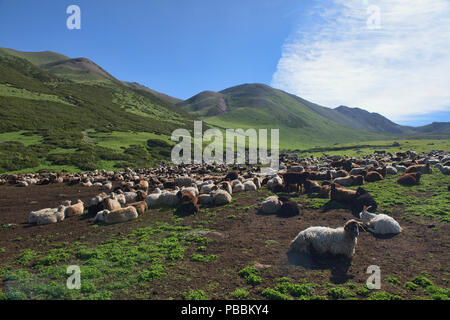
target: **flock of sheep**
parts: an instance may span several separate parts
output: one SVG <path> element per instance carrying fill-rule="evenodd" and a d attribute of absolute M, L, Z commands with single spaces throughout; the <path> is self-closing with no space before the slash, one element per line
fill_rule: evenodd
<path fill-rule="evenodd" d="M 8 175 L 0 177 L 0 184 L 14 184 L 23 188 L 32 184 L 42 185 L 56 183 L 76 184 L 99 188 L 101 192 L 86 206 L 80 199 L 73 205 L 69 200 L 54 208 L 47 208 L 31 212 L 28 218 L 30 224 L 44 225 L 59 222 L 67 218 L 84 214 L 90 215 L 95 223 L 114 224 L 136 219 L 150 208 L 167 207 L 176 209 L 179 215 L 198 214 L 203 206 L 222 206 L 231 202 L 233 193 L 255 191 L 265 186 L 275 194 L 266 198 L 259 206 L 259 211 L 266 214 L 275 214 L 286 217 L 298 215 L 302 206 L 286 196 L 278 196 L 277 193 L 315 193 L 318 197 L 327 198 L 347 205 L 358 220 L 352 218 L 344 226 L 335 229 L 323 226 L 312 226 L 300 232 L 291 243 L 290 249 L 305 252 L 341 254 L 351 258 L 354 253 L 360 230 L 367 230 L 375 234 L 399 234 L 403 228 L 391 217 L 384 214 L 376 214 L 377 206 L 376 200 L 361 186 L 357 190 L 347 189 L 348 186 L 359 186 L 384 179 L 386 175 L 403 172 L 396 182 L 403 185 L 412 185 L 420 183 L 420 175 L 432 173 L 432 165 L 446 175 L 450 174 L 450 154 L 442 151 L 435 151 L 420 155 L 413 151 L 408 151 L 394 154 L 379 152 L 359 159 L 336 156 L 315 157 L 298 159 L 295 155 L 281 155 L 279 172 L 271 176 L 260 175 L 258 166 L 236 166 L 231 168 L 224 165 L 194 165 L 170 166 L 163 164 L 155 169 L 127 169 L 123 172 L 104 171 L 75 174 L 51 173 L 39 174 Z"/>

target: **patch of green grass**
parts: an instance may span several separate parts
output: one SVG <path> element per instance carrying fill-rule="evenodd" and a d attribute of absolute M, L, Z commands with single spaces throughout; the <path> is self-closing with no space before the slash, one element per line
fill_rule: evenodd
<path fill-rule="evenodd" d="M 231 293 L 231 297 L 234 299 L 243 300 L 247 298 L 249 294 L 249 292 L 245 289 L 241 288 L 237 288 Z"/>
<path fill-rule="evenodd" d="M 405 288 L 412 291 L 416 291 L 418 287 L 418 285 L 412 282 L 409 281 L 405 283 Z"/>
<path fill-rule="evenodd" d="M 191 291 L 183 292 L 182 296 L 184 300 L 208 300 L 208 298 L 206 294 L 203 290 L 189 290 Z"/>
<path fill-rule="evenodd" d="M 190 259 L 191 261 L 196 262 L 204 262 L 206 263 L 217 260 L 218 256 L 216 255 L 210 255 L 206 257 L 201 254 L 193 254 Z"/>
<path fill-rule="evenodd" d="M 337 286 L 339 287 L 335 287 L 328 290 L 327 294 L 332 298 L 337 300 L 338 299 L 345 299 L 350 298 L 355 296 L 355 294 L 351 291 L 344 287 L 343 287 Z"/>
<path fill-rule="evenodd" d="M 394 285 L 399 285 L 401 284 L 400 280 L 399 280 L 395 277 L 389 277 L 388 276 L 387 281 L 390 283 Z"/>
<path fill-rule="evenodd" d="M 362 286 L 357 289 L 356 294 L 363 297 L 367 297 L 370 293 L 370 291 L 366 286 Z"/>
<path fill-rule="evenodd" d="M 31 249 L 26 249 L 24 250 L 23 250 L 16 260 L 19 264 L 23 265 L 27 265 L 33 260 L 37 257 L 38 253 L 35 251 Z"/>
<path fill-rule="evenodd" d="M 289 296 L 271 288 L 266 288 L 265 290 L 261 292 L 261 295 L 267 299 L 272 300 L 292 300 L 292 297 Z"/>
<path fill-rule="evenodd" d="M 401 296 L 392 294 L 382 291 L 377 291 L 373 293 L 366 299 L 371 300 L 403 300 L 403 298 Z"/>

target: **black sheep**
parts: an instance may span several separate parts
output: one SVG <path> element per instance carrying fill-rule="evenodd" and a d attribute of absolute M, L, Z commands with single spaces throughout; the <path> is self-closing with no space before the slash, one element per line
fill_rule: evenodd
<path fill-rule="evenodd" d="M 360 186 L 357 190 L 356 196 L 352 202 L 351 201 L 350 207 L 353 215 L 359 216 L 357 215 L 362 211 L 364 206 L 370 207 L 369 212 L 375 213 L 377 208 L 377 204 L 375 200 L 366 190 L 361 187 Z"/>

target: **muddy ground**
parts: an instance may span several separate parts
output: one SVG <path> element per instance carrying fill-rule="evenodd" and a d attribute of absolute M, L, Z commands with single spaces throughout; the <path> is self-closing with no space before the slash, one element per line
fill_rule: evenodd
<path fill-rule="evenodd" d="M 310 226 L 319 225 L 334 227 L 343 226 L 345 222 L 353 217 L 350 211 L 342 209 L 325 212 L 306 208 L 302 210 L 300 216 L 285 218 L 257 213 L 257 198 L 266 197 L 269 193 L 266 189 L 255 192 L 233 194 L 233 206 L 209 209 L 216 216 L 209 217 L 203 214 L 184 218 L 183 224 L 193 226 L 202 221 L 207 221 L 206 227 L 220 232 L 224 237 L 215 237 L 207 246 L 205 255 L 217 255 L 218 259 L 211 263 L 197 263 L 185 258 L 182 263 L 174 266 L 170 272 L 172 276 L 163 277 L 135 290 L 132 295 L 118 293 L 114 298 L 123 299 L 156 299 L 181 298 L 181 292 L 192 289 L 206 290 L 210 299 L 229 299 L 231 292 L 237 288 L 246 288 L 250 293 L 249 298 L 262 299 L 261 291 L 276 284 L 275 279 L 283 276 L 317 284 L 316 294 L 326 296 L 327 288 L 351 282 L 359 286 L 364 285 L 369 276 L 366 272 L 367 266 L 376 265 L 381 268 L 382 290 L 395 294 L 399 294 L 405 299 L 416 299 L 419 293 L 396 286 L 387 281 L 388 277 L 395 277 L 403 283 L 424 274 L 437 285 L 445 288 L 449 288 L 450 228 L 449 224 L 430 219 L 428 224 L 419 223 L 405 216 L 401 208 L 395 208 L 391 214 L 405 230 L 399 235 L 388 238 L 378 238 L 368 232 L 362 232 L 359 237 L 355 255 L 351 261 L 340 258 L 328 257 L 322 258 L 287 254 L 289 244 L 298 232 Z M 98 188 L 55 184 L 44 186 L 32 186 L 25 188 L 10 186 L 0 186 L 0 225 L 15 224 L 11 227 L 0 229 L 0 246 L 5 250 L 0 255 L 0 266 L 13 263 L 21 251 L 27 248 L 44 251 L 50 247 L 36 245 L 36 237 L 52 235 L 52 242 L 72 242 L 82 240 L 93 245 L 102 243 L 105 239 L 127 233 L 136 228 L 146 226 L 156 221 L 168 220 L 173 211 L 149 210 L 138 220 L 116 225 L 102 227 L 102 233 L 93 227 L 92 218 L 80 217 L 69 218 L 57 224 L 42 226 L 30 226 L 27 222 L 28 214 L 33 210 L 56 206 L 64 200 L 82 200 L 86 203 L 99 192 Z M 239 270 L 256 262 L 269 266 L 261 272 L 263 283 L 257 286 L 249 286 L 238 274 Z M 194 252 L 194 248 L 189 248 L 186 257 Z"/>

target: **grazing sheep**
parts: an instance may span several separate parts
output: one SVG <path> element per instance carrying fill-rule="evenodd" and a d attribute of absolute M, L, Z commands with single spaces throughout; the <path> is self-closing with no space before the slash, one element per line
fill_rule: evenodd
<path fill-rule="evenodd" d="M 335 183 L 330 184 L 330 190 L 329 197 L 330 195 L 330 200 L 332 200 L 343 203 L 350 204 L 353 202 L 356 197 L 357 192 L 354 190 L 337 187 Z"/>
<path fill-rule="evenodd" d="M 101 217 L 97 218 L 97 217 L 100 213 L 99 212 L 94 220 L 95 221 L 102 221 L 102 220 L 107 224 L 111 224 L 120 223 L 132 220 L 138 218 L 138 214 L 136 208 L 132 206 L 128 206 L 128 207 L 117 209 L 112 211 L 104 210 L 100 212 L 104 213 L 102 219 Z"/>
<path fill-rule="evenodd" d="M 365 181 L 370 182 L 374 182 L 379 181 L 384 179 L 383 175 L 376 171 L 369 171 L 366 176 L 365 179 Z"/>
<path fill-rule="evenodd" d="M 364 189 L 360 187 L 359 187 L 356 192 L 356 196 L 351 203 L 350 206 L 352 212 L 355 216 L 359 214 L 363 209 L 365 207 L 370 207 L 372 212 L 375 212 L 377 208 L 377 204 L 374 198 Z"/>
<path fill-rule="evenodd" d="M 290 217 L 295 216 L 300 214 L 300 207 L 296 202 L 285 197 L 279 197 L 279 199 L 282 203 L 280 208 L 277 213 L 278 216 L 285 217 Z"/>
<path fill-rule="evenodd" d="M 178 191 L 177 195 L 179 199 L 179 212 L 183 215 L 187 215 L 196 214 L 199 212 L 198 201 L 197 197 L 192 193 L 188 191 L 183 193 L 182 191 Z"/>
<path fill-rule="evenodd" d="M 369 212 L 370 207 L 364 206 L 362 211 L 360 213 L 360 218 L 365 226 L 367 226 L 367 230 L 375 234 L 385 235 L 390 234 L 396 234 L 401 233 L 402 229 L 397 221 L 391 217 L 385 214 L 377 214 Z"/>
<path fill-rule="evenodd" d="M 274 195 L 276 196 L 270 196 L 265 199 L 261 204 L 260 211 L 265 214 L 273 214 L 278 212 L 281 207 L 281 203 L 279 200 L 278 196 Z"/>
<path fill-rule="evenodd" d="M 221 189 L 211 192 L 213 199 L 214 206 L 215 205 L 225 205 L 231 202 L 232 198 L 230 194 L 224 190 L 220 190 Z"/>
<path fill-rule="evenodd" d="M 65 210 L 65 217 L 69 217 L 77 215 L 82 215 L 84 211 L 84 204 L 79 198 L 76 204 L 67 206 Z"/>
<path fill-rule="evenodd" d="M 329 253 L 336 255 L 343 255 L 349 258 L 353 256 L 357 242 L 357 237 L 359 234 L 359 228 L 362 228 L 362 224 L 353 219 L 348 221 L 343 227 L 333 228 L 317 226 L 310 227 L 300 232 L 290 244 L 290 250 L 306 253 L 310 252 L 311 249 L 320 254 Z"/>
<path fill-rule="evenodd" d="M 410 186 L 415 185 L 420 183 L 421 172 L 413 172 L 411 173 L 406 173 L 401 176 L 397 179 L 397 183 L 401 184 L 402 185 Z"/>
<path fill-rule="evenodd" d="M 148 208 L 147 202 L 145 200 L 143 201 L 136 202 L 134 203 L 130 203 L 129 206 L 131 206 L 135 207 L 139 215 L 142 215 Z"/>

